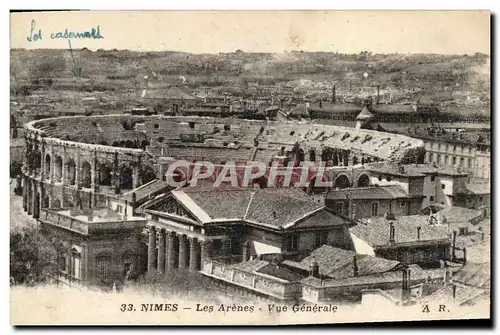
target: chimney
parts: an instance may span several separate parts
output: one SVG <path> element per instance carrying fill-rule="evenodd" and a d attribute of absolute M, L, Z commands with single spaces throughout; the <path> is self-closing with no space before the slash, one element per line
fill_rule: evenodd
<path fill-rule="evenodd" d="M 390 225 L 390 231 L 389 242 L 391 243 L 395 243 L 395 230 L 393 222 L 391 222 Z"/>
<path fill-rule="evenodd" d="M 272 212 L 273 220 L 276 220 L 277 216 L 277 215 L 276 211 L 274 211 Z"/>
<path fill-rule="evenodd" d="M 128 209 L 128 202 L 129 201 L 125 200 L 125 204 L 124 211 L 123 219 L 125 220 L 127 219 Z"/>
<path fill-rule="evenodd" d="M 421 227 L 419 227 L 421 226 L 417 227 L 417 240 L 420 240 Z"/>
<path fill-rule="evenodd" d="M 133 217 L 135 215 L 136 201 L 136 194 L 134 191 L 132 194 L 132 213 Z"/>
<path fill-rule="evenodd" d="M 408 266 L 403 267 L 402 276 L 402 298 L 403 302 L 404 302 L 410 299 L 411 295 L 410 287 L 411 277 L 410 279 L 411 272 Z"/>
<path fill-rule="evenodd" d="M 444 279 L 444 286 L 446 287 L 451 281 L 451 271 L 450 269 L 446 269 Z"/>
<path fill-rule="evenodd" d="M 380 85 L 381 84 L 377 85 L 377 92 L 376 103 L 378 106 L 380 99 Z"/>
<path fill-rule="evenodd" d="M 332 91 L 332 103 L 336 103 L 336 84 L 333 84 Z"/>
<path fill-rule="evenodd" d="M 319 266 L 316 260 L 313 260 L 310 266 L 310 276 L 317 278 L 320 278 L 319 271 Z"/>
<path fill-rule="evenodd" d="M 453 235 L 452 248 L 452 260 L 453 262 L 456 258 L 456 254 L 455 249 L 456 241 L 457 231 L 453 231 Z"/>
<path fill-rule="evenodd" d="M 359 275 L 358 271 L 357 260 L 356 253 L 353 257 L 353 276 L 356 277 Z"/>
<path fill-rule="evenodd" d="M 319 108 L 322 108 L 322 100 L 320 100 L 319 103 Z"/>
<path fill-rule="evenodd" d="M 452 287 L 452 292 L 453 300 L 457 299 L 456 298 L 456 286 L 455 283 Z"/>
<path fill-rule="evenodd" d="M 463 251 L 463 265 L 465 266 L 467 262 L 466 252 L 466 248 L 464 246 Z"/>
<path fill-rule="evenodd" d="M 280 109 L 283 109 L 284 103 L 283 99 L 280 99 Z"/>

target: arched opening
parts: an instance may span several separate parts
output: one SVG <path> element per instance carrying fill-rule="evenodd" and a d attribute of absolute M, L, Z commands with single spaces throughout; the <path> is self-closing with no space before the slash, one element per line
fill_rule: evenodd
<path fill-rule="evenodd" d="M 365 187 L 369 186 L 370 180 L 368 176 L 369 175 L 363 174 L 359 176 L 357 184 L 358 187 Z"/>
<path fill-rule="evenodd" d="M 127 140 L 126 142 L 125 140 L 124 146 L 127 148 L 135 148 L 135 146 L 133 142 L 129 140 Z"/>
<path fill-rule="evenodd" d="M 73 202 L 72 201 L 68 201 L 68 205 L 67 203 L 68 208 L 73 208 L 74 206 Z"/>
<path fill-rule="evenodd" d="M 316 161 L 316 153 L 314 149 L 310 149 L 309 152 L 309 161 L 313 161 L 312 162 Z"/>
<path fill-rule="evenodd" d="M 328 147 L 323 150 L 321 156 L 322 161 L 327 162 L 331 160 L 332 160 L 332 156 L 333 152 L 332 149 Z"/>
<path fill-rule="evenodd" d="M 297 148 L 295 152 L 295 161 L 298 162 L 303 162 L 305 160 L 305 156 L 304 151 L 302 148 Z"/>
<path fill-rule="evenodd" d="M 82 165 L 82 187 L 86 188 L 90 188 L 91 186 L 91 164 L 86 161 L 84 161 Z"/>
<path fill-rule="evenodd" d="M 133 185 L 133 169 L 128 166 L 122 166 L 121 172 L 120 175 L 121 183 L 120 181 L 121 189 L 132 189 Z"/>
<path fill-rule="evenodd" d="M 357 165 L 358 164 L 358 160 L 357 156 L 353 156 L 352 163 L 352 165 Z"/>
<path fill-rule="evenodd" d="M 341 174 L 343 175 L 339 175 L 335 180 L 334 186 L 335 188 L 339 188 L 341 189 L 350 187 L 350 182 L 349 178 L 345 175 Z"/>
<path fill-rule="evenodd" d="M 76 177 L 76 166 L 75 161 L 71 158 L 70 158 L 67 163 L 67 176 L 69 185 L 75 185 Z"/>
<path fill-rule="evenodd" d="M 118 141 L 114 141 L 112 144 L 113 147 L 119 147 L 120 145 Z"/>
<path fill-rule="evenodd" d="M 50 155 L 46 155 L 45 160 L 45 176 L 48 177 L 50 176 L 51 168 L 51 159 Z"/>
<path fill-rule="evenodd" d="M 60 156 L 56 156 L 55 161 L 55 180 L 56 182 L 60 182 L 62 178 L 63 165 L 63 161 L 61 157 Z"/>
<path fill-rule="evenodd" d="M 54 202 L 52 207 L 58 209 L 56 208 L 61 208 L 61 203 L 60 199 L 56 199 Z"/>
<path fill-rule="evenodd" d="M 107 186 L 111 186 L 112 180 L 111 171 L 112 173 L 112 168 L 110 163 L 104 162 L 106 163 L 101 163 L 99 166 L 99 185 Z"/>

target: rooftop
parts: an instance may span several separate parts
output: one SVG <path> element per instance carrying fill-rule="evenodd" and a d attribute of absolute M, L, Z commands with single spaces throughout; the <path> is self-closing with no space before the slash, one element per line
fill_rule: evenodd
<path fill-rule="evenodd" d="M 426 175 L 432 174 L 446 176 L 468 176 L 469 173 L 459 171 L 456 169 L 445 167 L 434 166 L 429 164 L 408 164 L 402 165 L 391 163 L 377 163 L 369 165 L 367 169 L 372 172 L 376 172 L 398 176 L 411 177 L 423 177 Z"/>
<path fill-rule="evenodd" d="M 462 207 L 455 206 L 451 206 L 445 208 L 437 213 L 445 218 L 446 222 L 469 222 L 482 216 L 482 212 L 478 210 L 470 209 Z"/>
<path fill-rule="evenodd" d="M 319 204 L 303 191 L 297 188 L 274 188 L 254 189 L 234 187 L 222 187 L 216 188 L 204 185 L 195 187 L 187 187 L 180 190 L 172 191 L 172 195 L 204 223 L 217 222 L 227 220 L 239 220 L 275 228 L 287 228 L 291 226 L 301 226 L 301 221 L 311 217 L 311 224 L 315 226 L 328 226 L 344 224 L 344 219 L 332 213 L 323 205 Z"/>
<path fill-rule="evenodd" d="M 331 278 L 338 279 L 346 278 L 354 276 L 354 258 L 356 258 L 356 264 L 358 271 L 358 276 L 362 276 L 371 274 L 380 273 L 393 270 L 400 264 L 400 262 L 372 256 L 358 254 L 353 251 L 342 249 L 327 245 L 324 245 L 311 252 L 311 254 L 303 259 L 299 262 L 295 262 L 290 260 L 286 260 L 282 263 L 291 267 L 298 268 L 302 270 L 309 271 L 312 263 L 317 262 L 320 274 Z"/>
<path fill-rule="evenodd" d="M 388 185 L 386 186 L 373 186 L 369 187 L 349 188 L 342 189 L 336 190 L 330 190 L 327 194 L 325 199 L 334 200 L 342 200 L 351 199 L 355 200 L 360 199 L 398 199 L 411 198 L 408 194 L 403 188 L 398 185 Z"/>
<path fill-rule="evenodd" d="M 390 241 L 390 223 L 394 224 L 394 244 L 407 243 L 415 243 L 427 241 L 433 241 L 450 240 L 450 236 L 447 225 L 430 225 L 428 222 L 429 216 L 414 215 L 397 217 L 396 220 L 388 220 L 383 217 L 374 217 L 365 223 L 359 223 L 349 229 L 351 233 L 368 244 L 373 247 L 384 247 L 393 245 Z M 418 239 L 418 227 L 420 227 L 420 236 Z"/>
<path fill-rule="evenodd" d="M 123 215 L 112 210 L 107 208 L 87 208 L 85 209 L 64 209 L 56 212 L 59 214 L 75 219 L 82 222 L 89 223 L 101 223 L 123 221 L 127 220 L 128 221 L 146 220 L 145 218 L 137 216 L 132 216 L 132 213 L 129 213 L 125 219 Z"/>
<path fill-rule="evenodd" d="M 483 263 L 481 264 L 469 262 L 457 272 L 454 275 L 452 279 L 456 282 L 475 287 L 482 288 L 489 286 L 489 282 L 491 277 L 490 263 Z"/>

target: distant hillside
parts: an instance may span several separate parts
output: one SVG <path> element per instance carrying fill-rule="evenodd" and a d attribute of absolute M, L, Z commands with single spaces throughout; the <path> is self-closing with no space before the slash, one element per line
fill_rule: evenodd
<path fill-rule="evenodd" d="M 201 86 L 217 87 L 222 86 L 247 88 L 250 83 L 269 85 L 307 79 L 317 82 L 337 82 L 339 88 L 356 86 L 360 87 L 380 84 L 382 89 L 387 88 L 398 90 L 421 88 L 429 90 L 464 90 L 484 93 L 489 91 L 489 56 L 479 53 L 472 56 L 460 55 L 396 54 L 372 54 L 365 51 L 358 54 L 345 54 L 321 52 L 304 52 L 294 51 L 282 54 L 248 53 L 240 51 L 233 53 L 207 54 L 192 54 L 180 52 L 136 52 L 124 50 L 73 50 L 73 55 L 67 50 L 31 50 L 13 49 L 11 53 L 11 86 L 15 89 L 38 78 L 73 78 L 74 68 L 81 68 L 81 76 L 87 79 L 110 83 L 110 87 L 118 86 L 120 90 L 127 89 L 131 90 L 143 85 L 144 75 L 154 76 L 157 81 L 165 83 L 178 82 L 180 75 L 184 77 L 188 85 L 194 88 Z"/>

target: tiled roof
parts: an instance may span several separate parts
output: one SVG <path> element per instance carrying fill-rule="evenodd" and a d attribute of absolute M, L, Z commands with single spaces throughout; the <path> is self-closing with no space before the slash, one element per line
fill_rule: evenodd
<path fill-rule="evenodd" d="M 447 167 L 435 167 L 429 164 L 408 164 L 402 165 L 387 163 L 374 163 L 376 164 L 371 164 L 368 168 L 369 171 L 378 172 L 388 174 L 408 177 L 409 176 L 413 177 L 422 176 L 429 174 L 452 176 L 466 176 L 469 174 L 465 172 L 460 172 L 455 169 Z"/>
<path fill-rule="evenodd" d="M 395 199 L 408 198 L 410 197 L 406 191 L 398 185 L 387 185 L 389 186 L 369 187 L 353 188 L 336 190 L 332 190 L 327 193 L 326 199 L 335 200 L 356 199 Z"/>
<path fill-rule="evenodd" d="M 311 263 L 315 261 L 318 263 L 320 273 L 331 278 L 341 279 L 342 278 L 352 277 L 354 274 L 354 258 L 356 255 L 356 262 L 358 270 L 358 275 L 361 276 L 389 271 L 398 266 L 400 262 L 383 258 L 357 254 L 353 251 L 342 249 L 326 245 L 324 245 L 311 252 L 311 254 L 299 262 L 287 261 L 283 261 L 286 265 L 309 271 Z"/>
<path fill-rule="evenodd" d="M 124 198 L 129 201 L 132 201 L 132 194 L 135 193 L 136 195 L 136 201 L 140 201 L 151 194 L 161 191 L 165 189 L 171 189 L 167 181 L 163 181 L 158 179 L 155 179 L 155 180 L 140 187 L 124 194 Z"/>
<path fill-rule="evenodd" d="M 488 285 L 491 277 L 490 263 L 485 263 L 481 264 L 469 262 L 457 272 L 453 275 L 453 281 L 471 286 L 482 288 Z"/>
<path fill-rule="evenodd" d="M 455 206 L 451 206 L 439 211 L 439 214 L 445 217 L 447 222 L 469 222 L 477 218 L 482 216 L 482 212 L 478 210 L 470 209 L 462 207 Z"/>
<path fill-rule="evenodd" d="M 250 223 L 261 224 L 275 228 L 286 228 L 292 224 L 302 228 L 303 219 L 311 218 L 311 224 L 318 226 L 329 226 L 343 224 L 345 220 L 332 213 L 322 205 L 315 202 L 311 197 L 301 190 L 296 188 L 269 188 L 259 189 L 224 187 L 216 188 L 201 185 L 197 187 L 187 187 L 171 193 L 189 209 L 191 201 L 203 211 L 203 216 L 207 221 L 228 219 L 245 221 Z"/>
<path fill-rule="evenodd" d="M 300 280 L 303 284 L 315 287 L 337 287 L 361 285 L 367 285 L 385 283 L 393 283 L 402 281 L 402 271 L 386 271 L 388 272 L 378 273 L 368 275 L 338 279 L 331 279 L 323 280 L 310 276 Z M 423 270 L 416 265 L 411 265 L 409 266 L 411 273 L 411 280 L 422 280 L 427 279 L 430 275 L 431 279 L 438 278 L 442 278 L 444 274 L 444 271 Z"/>
<path fill-rule="evenodd" d="M 422 302 L 428 301 L 433 303 L 444 302 L 451 302 L 459 305 L 464 303 L 485 293 L 487 291 L 473 287 L 462 285 L 450 285 L 452 284 L 446 286 L 423 298 Z M 455 299 L 453 296 L 453 286 L 455 286 Z"/>
<path fill-rule="evenodd" d="M 319 104 L 311 105 L 309 109 L 312 111 L 335 112 L 333 113 L 350 112 L 357 112 L 361 110 L 362 110 L 362 106 L 354 104 L 344 103 L 337 103 L 323 102 L 321 107 L 320 109 Z"/>
<path fill-rule="evenodd" d="M 303 278 L 303 276 L 288 270 L 278 265 L 270 263 L 258 269 L 256 272 L 275 277 L 292 282 L 299 281 Z"/>
<path fill-rule="evenodd" d="M 491 194 L 491 184 L 489 183 L 470 183 L 466 185 L 466 187 L 467 191 L 473 194 Z"/>
<path fill-rule="evenodd" d="M 381 247 L 391 245 L 389 240 L 390 236 L 390 222 L 393 222 L 395 231 L 395 244 L 402 243 L 420 242 L 427 241 L 436 241 L 446 239 L 450 239 L 450 235 L 448 231 L 448 227 L 444 225 L 428 225 L 428 216 L 413 215 L 411 216 L 404 216 L 398 217 L 393 221 L 389 221 L 382 217 L 377 217 L 371 218 L 369 223 L 360 223 L 350 228 L 350 232 L 373 247 Z M 417 238 L 417 228 L 421 226 L 420 235 L 420 239 Z"/>

